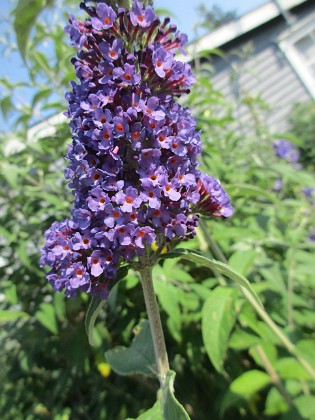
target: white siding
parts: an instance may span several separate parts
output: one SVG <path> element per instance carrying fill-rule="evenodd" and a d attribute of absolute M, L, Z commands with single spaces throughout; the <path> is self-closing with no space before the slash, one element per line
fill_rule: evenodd
<path fill-rule="evenodd" d="M 293 104 L 310 100 L 311 96 L 280 49 L 277 41 L 279 37 L 287 28 L 283 18 L 278 18 L 255 31 L 223 47 L 227 59 L 214 57 L 212 61 L 214 68 L 214 73 L 211 77 L 214 88 L 221 91 L 225 95 L 227 100 L 235 102 L 234 114 L 242 127 L 250 125 L 252 118 L 247 106 L 242 103 L 245 97 L 257 97 L 264 101 L 270 110 L 262 111 L 259 115 L 269 127 L 272 132 L 284 131 L 288 128 L 287 119 Z M 247 54 L 239 51 L 253 50 Z M 298 18 L 303 18 L 303 12 Z M 247 48 L 249 42 L 251 47 Z"/>

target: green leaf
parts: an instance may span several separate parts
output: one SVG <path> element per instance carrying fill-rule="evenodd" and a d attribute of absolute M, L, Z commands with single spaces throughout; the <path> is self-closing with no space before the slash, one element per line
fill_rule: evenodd
<path fill-rule="evenodd" d="M 256 258 L 257 254 L 256 252 L 252 250 L 247 250 L 249 251 L 238 251 L 233 254 L 232 255 L 229 260 L 229 265 L 239 272 L 240 274 L 245 276 L 249 274 L 251 268 Z"/>
<path fill-rule="evenodd" d="M 156 369 L 154 349 L 149 323 L 146 319 L 140 323 L 140 330 L 133 340 L 130 347 L 128 348 L 121 346 L 115 347 L 114 349 L 110 350 L 105 353 L 108 362 L 116 373 L 123 375 L 143 374 L 143 375 L 151 377 L 156 377 Z"/>
<path fill-rule="evenodd" d="M 93 338 L 93 331 L 96 319 L 103 308 L 106 302 L 106 300 L 97 298 L 98 297 L 92 297 L 91 301 L 86 314 L 85 323 L 85 327 L 88 338 L 89 343 L 92 347 L 96 345 Z"/>
<path fill-rule="evenodd" d="M 236 350 L 244 350 L 249 348 L 254 345 L 261 343 L 261 339 L 259 336 L 251 334 L 239 328 L 236 328 L 231 336 L 229 343 L 229 347 Z"/>
<path fill-rule="evenodd" d="M 287 357 L 278 360 L 274 363 L 274 367 L 277 372 L 282 379 L 290 379 L 311 380 L 312 378 L 309 373 L 305 370 L 295 358 Z"/>
<path fill-rule="evenodd" d="M 162 388 L 160 397 L 161 399 L 162 411 L 163 415 L 163 419 L 168 420 L 189 420 L 190 418 L 182 405 L 176 400 L 174 393 L 174 385 L 175 375 L 176 375 L 174 371 L 169 371 L 167 375 L 165 384 Z"/>
<path fill-rule="evenodd" d="M 264 372 L 257 370 L 252 370 L 242 374 L 231 383 L 230 389 L 234 394 L 238 394 L 245 398 L 250 396 L 256 393 L 265 387 L 270 383 L 270 379 L 268 375 Z"/>
<path fill-rule="evenodd" d="M 222 274 L 229 278 L 248 290 L 255 299 L 258 304 L 263 307 L 262 303 L 256 293 L 251 286 L 250 282 L 243 276 L 237 272 L 231 267 L 221 262 L 208 258 L 204 256 L 200 253 L 196 251 L 189 249 L 176 249 L 164 255 L 163 254 L 162 258 L 180 258 L 195 262 L 196 263 L 202 265 Z"/>
<path fill-rule="evenodd" d="M 32 107 L 35 107 L 36 104 L 41 101 L 48 98 L 51 94 L 52 94 L 53 90 L 49 88 L 45 89 L 43 89 L 37 92 L 34 96 L 32 102 Z"/>
<path fill-rule="evenodd" d="M 152 408 L 148 410 L 144 413 L 139 416 L 136 420 L 163 420 L 161 410 L 161 406 L 160 401 L 157 401 Z M 126 420 L 134 420 L 129 418 L 129 419 Z"/>
<path fill-rule="evenodd" d="M 309 395 L 303 395 L 301 396 L 300 396 L 294 400 L 294 404 L 303 418 L 313 420 L 315 417 L 315 396 Z"/>
<path fill-rule="evenodd" d="M 40 306 L 40 310 L 36 312 L 35 316 L 38 321 L 47 329 L 52 333 L 56 335 L 58 334 L 58 328 L 56 318 L 55 310 L 52 304 L 46 303 L 42 303 Z"/>
<path fill-rule="evenodd" d="M 223 363 L 228 344 L 230 333 L 234 325 L 236 319 L 235 300 L 237 296 L 237 291 L 233 289 L 221 287 L 220 286 L 213 290 L 204 305 L 202 316 L 202 331 L 203 341 L 208 355 L 213 365 L 218 372 L 223 373 Z"/>
<path fill-rule="evenodd" d="M 6 96 L 0 101 L 0 105 L 2 113 L 4 118 L 7 118 L 8 115 L 11 110 L 12 110 L 13 106 L 10 96 Z"/>
<path fill-rule="evenodd" d="M 0 311 L 0 323 L 4 323 L 8 322 L 21 318 L 29 318 L 29 316 L 27 313 L 20 311 L 13 311 L 7 310 L 4 310 Z"/>
<path fill-rule="evenodd" d="M 275 416 L 285 412 L 288 411 L 289 406 L 288 405 L 284 398 L 277 389 L 278 388 L 272 387 L 269 392 L 266 399 L 265 409 L 264 414 L 268 416 Z"/>
<path fill-rule="evenodd" d="M 54 0 L 19 0 L 17 5 L 13 12 L 14 17 L 14 21 L 13 23 L 17 41 L 18 48 L 23 59 L 25 60 L 26 56 L 26 52 L 27 44 L 31 30 L 36 21 L 37 17 L 44 8 L 52 4 Z"/>

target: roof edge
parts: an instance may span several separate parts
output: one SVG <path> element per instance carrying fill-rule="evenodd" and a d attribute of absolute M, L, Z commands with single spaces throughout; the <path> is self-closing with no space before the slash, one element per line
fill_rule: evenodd
<path fill-rule="evenodd" d="M 215 30 L 211 33 L 190 44 L 187 48 L 187 55 L 190 56 L 205 50 L 210 50 L 218 48 L 235 39 L 281 15 L 280 11 L 276 4 L 272 1 L 269 2 L 244 15 L 240 18 L 224 25 Z M 289 10 L 307 1 L 308 0 L 283 0 L 279 3 L 284 10 Z"/>

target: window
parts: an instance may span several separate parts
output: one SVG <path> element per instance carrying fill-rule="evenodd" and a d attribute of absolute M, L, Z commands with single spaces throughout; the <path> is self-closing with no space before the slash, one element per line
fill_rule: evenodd
<path fill-rule="evenodd" d="M 309 18 L 305 21 L 299 22 L 298 25 L 293 25 L 285 36 L 279 43 L 280 47 L 301 80 L 313 98 L 315 98 L 315 15 L 311 19 Z"/>

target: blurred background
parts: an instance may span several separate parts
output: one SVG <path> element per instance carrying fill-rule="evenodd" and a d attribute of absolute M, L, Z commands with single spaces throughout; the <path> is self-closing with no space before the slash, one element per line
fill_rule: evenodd
<path fill-rule="evenodd" d="M 195 239 L 182 245 L 204 252 L 208 256 L 225 261 L 249 279 L 271 317 L 291 341 L 296 355 L 301 355 L 314 369 L 315 329 L 315 177 L 315 5 L 313 0 L 231 0 L 197 2 L 156 0 L 153 4 L 161 16 L 170 15 L 181 31 L 189 35 L 186 59 L 193 66 L 197 81 L 188 96 L 180 100 L 183 106 L 189 106 L 203 134 L 202 170 L 221 180 L 236 210 L 232 220 L 204 220 Z M 39 264 L 39 252 L 43 242 L 43 233 L 53 222 L 70 216 L 72 197 L 63 176 L 67 146 L 71 141 L 71 133 L 63 113 L 67 107 L 64 95 L 75 76 L 70 60 L 75 53 L 63 31 L 70 13 L 83 17 L 78 1 L 70 0 L 2 0 L 0 28 L 0 155 L 0 279 L 0 364 L 0 418 L 4 420 L 35 419 L 117 419 L 136 418 L 155 403 L 158 381 L 139 375 L 123 377 L 116 374 L 106 360 L 105 352 L 118 345 L 129 346 L 141 320 L 146 317 L 138 273 L 132 272 L 114 288 L 94 330 L 95 347 L 89 346 L 84 327 L 84 320 L 89 301 L 86 295 L 67 300 L 61 293 L 53 293 Z M 234 290 L 232 284 L 217 273 L 190 263 L 167 260 L 155 268 L 155 286 L 160 306 L 171 366 L 176 372 L 176 394 L 192 419 L 315 419 L 314 377 L 299 364 L 298 360 L 259 317 L 242 294 L 237 292 L 227 319 L 222 314 L 213 346 L 221 356 L 218 361 L 209 347 L 205 332 L 212 327 L 208 308 L 219 289 Z M 228 332 L 223 341 L 221 332 L 226 328 Z"/>

